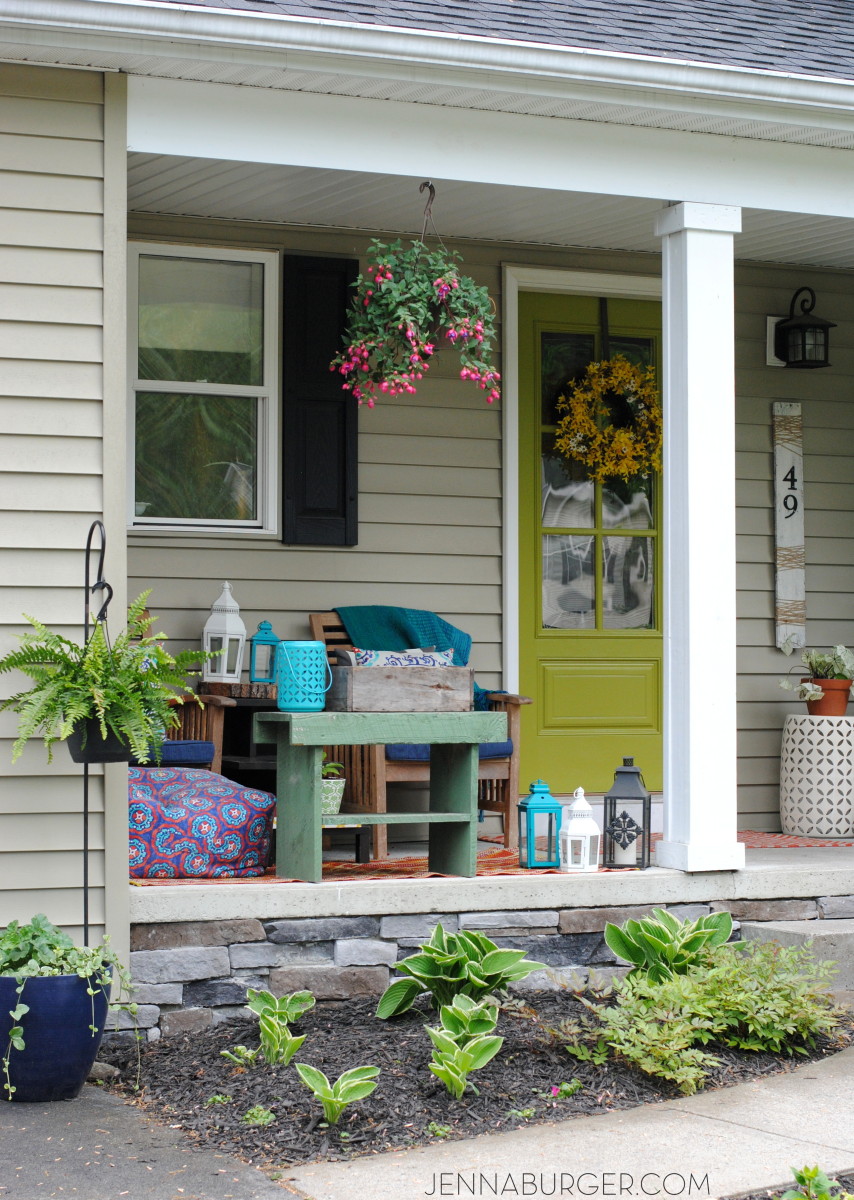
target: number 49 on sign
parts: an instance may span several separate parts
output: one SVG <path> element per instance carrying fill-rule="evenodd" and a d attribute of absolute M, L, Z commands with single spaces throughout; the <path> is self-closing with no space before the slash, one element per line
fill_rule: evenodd
<path fill-rule="evenodd" d="M 800 403 L 776 402 L 773 407 L 775 490 L 776 644 L 780 648 L 786 641 L 796 649 L 805 646 L 806 607 L 805 602 L 805 551 L 804 542 L 802 417 Z"/>

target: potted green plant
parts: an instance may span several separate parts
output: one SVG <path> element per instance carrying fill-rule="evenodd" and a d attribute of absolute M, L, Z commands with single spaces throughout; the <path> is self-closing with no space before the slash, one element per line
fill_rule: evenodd
<path fill-rule="evenodd" d="M 487 289 L 460 272 L 460 255 L 443 247 L 431 251 L 420 238 L 406 246 L 399 240 L 387 245 L 375 239 L 369 248 L 370 264 L 354 284 L 355 292 L 350 309 L 344 349 L 330 364 L 345 377 L 343 388 L 372 408 L 379 393 L 389 396 L 415 392 L 441 342 L 455 349 L 461 362 L 460 377 L 478 385 L 489 404 L 500 397 L 500 376 L 491 362 L 495 340 L 494 307 Z"/>
<path fill-rule="evenodd" d="M 13 920 L 0 935 L 0 1059 L 2 1093 L 5 1100 L 34 1103 L 71 1099 L 78 1095 L 90 1071 L 102 1039 L 113 981 L 119 979 L 119 1000 L 130 993 L 130 980 L 106 938 L 96 947 L 77 947 L 69 936 L 38 913 L 27 926 Z M 123 1001 L 116 1006 L 135 1014 L 136 1006 Z"/>
<path fill-rule="evenodd" d="M 339 813 L 343 797 L 346 780 L 341 776 L 342 764 L 335 762 L 327 762 L 325 752 L 324 752 L 321 770 L 321 812 L 323 816 L 334 816 Z"/>
<path fill-rule="evenodd" d="M 0 660 L 0 673 L 19 670 L 35 681 L 33 685 L 0 703 L 0 711 L 11 709 L 19 715 L 18 736 L 13 746 L 13 761 L 19 757 L 30 737 L 41 735 L 51 761 L 54 742 L 67 741 L 73 760 L 80 762 L 128 761 L 131 756 L 142 764 L 158 757 L 165 730 L 180 724 L 173 705 L 191 691 L 185 679 L 206 655 L 200 651 L 183 651 L 173 656 L 163 647 L 164 635 L 149 635 L 152 620 L 144 609 L 150 592 L 144 592 L 130 605 L 126 629 L 110 643 L 105 623 L 96 620 L 91 636 L 83 645 L 51 631 L 34 618 L 27 616 L 35 631 L 20 635 L 21 646 Z"/>
<path fill-rule="evenodd" d="M 803 648 L 800 661 L 807 667 L 809 674 L 796 684 L 787 677 L 779 682 L 782 689 L 794 692 L 798 698 L 805 701 L 810 715 L 821 716 L 845 716 L 854 673 L 854 654 L 843 645 L 838 645 L 826 651 Z M 794 648 L 788 641 L 781 647 L 785 654 L 791 654 Z"/>

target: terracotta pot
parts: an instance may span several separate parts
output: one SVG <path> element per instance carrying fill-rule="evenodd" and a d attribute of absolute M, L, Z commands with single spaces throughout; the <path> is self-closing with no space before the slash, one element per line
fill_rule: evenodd
<path fill-rule="evenodd" d="M 847 708 L 850 690 L 853 681 L 849 679 L 814 679 L 804 678 L 800 682 L 808 682 L 822 689 L 824 694 L 820 700 L 806 701 L 809 714 L 815 716 L 844 716 Z"/>

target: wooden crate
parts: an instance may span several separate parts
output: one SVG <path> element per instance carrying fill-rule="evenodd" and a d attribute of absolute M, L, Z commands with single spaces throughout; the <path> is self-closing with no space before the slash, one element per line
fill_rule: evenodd
<path fill-rule="evenodd" d="M 456 712 L 471 711 L 473 704 L 473 669 L 466 667 L 363 667 L 339 666 L 331 668 L 333 681 L 326 698 L 326 710 L 341 712 L 420 712 L 429 711 Z"/>

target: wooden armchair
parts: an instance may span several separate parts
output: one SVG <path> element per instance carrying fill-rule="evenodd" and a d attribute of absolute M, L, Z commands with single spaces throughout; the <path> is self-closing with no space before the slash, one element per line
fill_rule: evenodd
<path fill-rule="evenodd" d="M 387 758 L 385 746 L 326 747 L 328 757 L 343 764 L 346 781 L 343 804 L 346 811 L 379 813 L 387 811 L 387 784 L 394 782 L 427 782 L 429 778 L 429 761 L 400 761 Z M 505 757 L 479 759 L 478 773 L 478 804 L 481 809 L 502 814 L 505 847 L 516 848 L 518 841 L 517 807 L 519 795 L 520 706 L 531 703 L 530 698 L 502 693 L 489 693 L 488 698 L 490 710 L 506 712 L 508 721 L 508 739 L 512 744 L 512 753 Z M 336 664 L 336 649 L 353 649 L 337 611 L 308 614 L 312 639 L 324 642 L 331 666 Z M 374 857 L 387 858 L 387 825 L 374 827 Z"/>
<path fill-rule="evenodd" d="M 177 745 L 164 755 L 164 765 L 187 765 L 205 767 L 216 773 L 221 773 L 224 713 L 225 707 L 236 707 L 236 702 L 233 698 L 214 695 L 197 696 L 187 694 L 182 704 L 175 700 L 173 705 L 177 710 L 181 726 L 167 730 L 166 739 L 169 743 L 189 742 L 210 744 L 212 751 L 209 761 L 194 754 L 192 761 L 180 759 L 180 749 Z"/>

